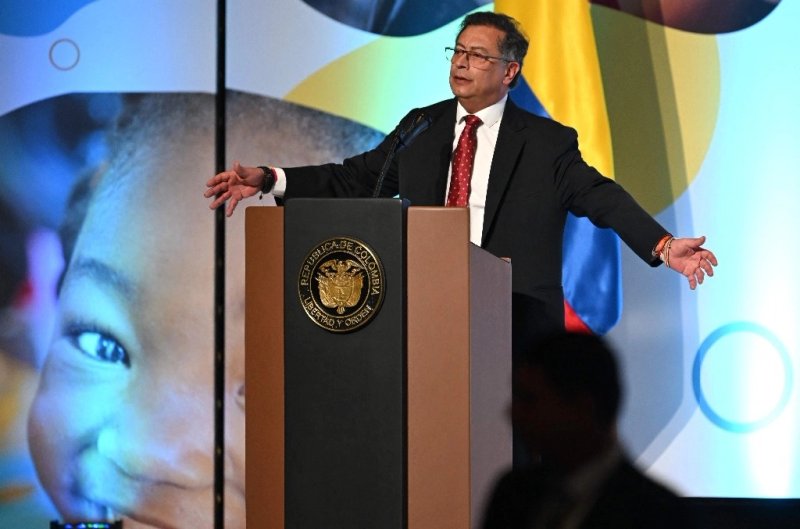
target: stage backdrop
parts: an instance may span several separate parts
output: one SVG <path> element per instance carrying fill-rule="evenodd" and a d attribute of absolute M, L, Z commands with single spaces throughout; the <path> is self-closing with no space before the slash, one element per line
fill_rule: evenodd
<path fill-rule="evenodd" d="M 513 99 L 532 111 L 578 128 L 585 158 L 624 185 L 668 228 L 681 235 L 706 235 L 721 264 L 715 276 L 693 293 L 677 273 L 646 267 L 612 235 L 571 218 L 566 239 L 565 285 L 571 326 L 607 334 L 622 356 L 627 393 L 622 424 L 623 441 L 641 465 L 688 496 L 800 497 L 798 388 L 798 284 L 791 267 L 798 257 L 792 201 L 800 195 L 797 87 L 800 5 L 786 0 L 704 1 L 691 8 L 608 0 L 403 1 L 229 0 L 227 18 L 227 161 L 292 165 L 336 161 L 374 145 L 409 109 L 449 97 L 444 47 L 453 44 L 459 18 L 475 9 L 506 11 L 520 20 L 531 39 L 531 50 Z M 59 516 L 124 517 L 154 526 L 207 527 L 212 519 L 213 218 L 202 196 L 204 181 L 213 173 L 216 1 L 75 0 L 60 2 L 9 0 L 0 9 L 0 154 L 3 288 L 0 341 L 0 526 L 42 527 Z M 244 525 L 243 240 L 241 211 L 227 226 L 227 528 Z"/>

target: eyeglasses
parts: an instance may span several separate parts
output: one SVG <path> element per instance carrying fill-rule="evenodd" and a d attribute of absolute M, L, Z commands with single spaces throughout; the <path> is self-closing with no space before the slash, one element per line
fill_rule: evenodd
<path fill-rule="evenodd" d="M 445 47 L 445 56 L 448 61 L 454 62 L 464 55 L 471 66 L 478 68 L 485 68 L 491 65 L 493 60 L 498 60 L 506 62 L 517 62 L 506 58 L 490 56 L 461 48 Z"/>

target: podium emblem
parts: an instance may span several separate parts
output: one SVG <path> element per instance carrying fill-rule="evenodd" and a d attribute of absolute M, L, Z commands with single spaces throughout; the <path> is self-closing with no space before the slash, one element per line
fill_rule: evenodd
<path fill-rule="evenodd" d="M 300 302 L 304 311 L 315 324 L 331 332 L 347 332 L 359 329 L 371 321 L 380 309 L 385 289 L 385 277 L 382 264 L 373 250 L 363 242 L 349 237 L 336 237 L 322 242 L 312 249 L 304 260 L 298 277 L 298 290 Z"/>

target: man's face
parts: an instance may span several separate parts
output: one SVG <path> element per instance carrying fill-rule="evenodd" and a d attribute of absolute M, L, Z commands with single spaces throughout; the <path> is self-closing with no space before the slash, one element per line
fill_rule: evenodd
<path fill-rule="evenodd" d="M 194 191 L 198 173 L 212 166 L 210 145 L 182 147 L 183 156 L 164 154 L 130 164 L 138 174 L 94 201 L 83 224 L 60 294 L 56 330 L 30 420 L 30 442 L 40 479 L 65 520 L 99 520 L 111 517 L 123 519 L 126 529 L 211 527 L 213 519 L 213 296 L 213 220 L 200 193 Z M 226 527 L 244 528 L 244 438 L 243 353 L 241 329 L 242 299 L 227 314 L 232 329 L 238 326 L 238 344 L 229 343 L 226 409 Z M 230 240 L 233 257 L 242 256 L 241 241 Z M 239 215 L 232 230 L 241 240 L 243 215 Z M 234 257 L 227 266 L 243 268 L 243 263 Z M 170 175 L 155 183 L 157 173 Z"/>
<path fill-rule="evenodd" d="M 510 84 L 519 69 L 518 63 L 492 59 L 489 64 L 477 67 L 469 61 L 465 55 L 455 56 L 451 63 L 449 79 L 451 90 L 468 112 L 474 113 L 497 102 L 508 92 Z M 500 57 L 499 43 L 505 36 L 504 32 L 493 27 L 472 25 L 465 28 L 459 35 L 456 42 L 456 49 L 461 49 L 493 57 Z"/>

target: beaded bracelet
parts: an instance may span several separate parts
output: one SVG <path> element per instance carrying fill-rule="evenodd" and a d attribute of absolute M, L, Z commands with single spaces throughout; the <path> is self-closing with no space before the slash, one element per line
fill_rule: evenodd
<path fill-rule="evenodd" d="M 669 256 L 671 245 L 675 238 L 671 237 L 667 242 L 664 249 L 665 253 L 664 262 L 667 268 L 671 268 L 670 265 L 669 260 Z"/>
<path fill-rule="evenodd" d="M 674 237 L 669 233 L 660 238 L 656 245 L 655 245 L 651 251 L 652 257 L 659 257 L 667 241 Z"/>

